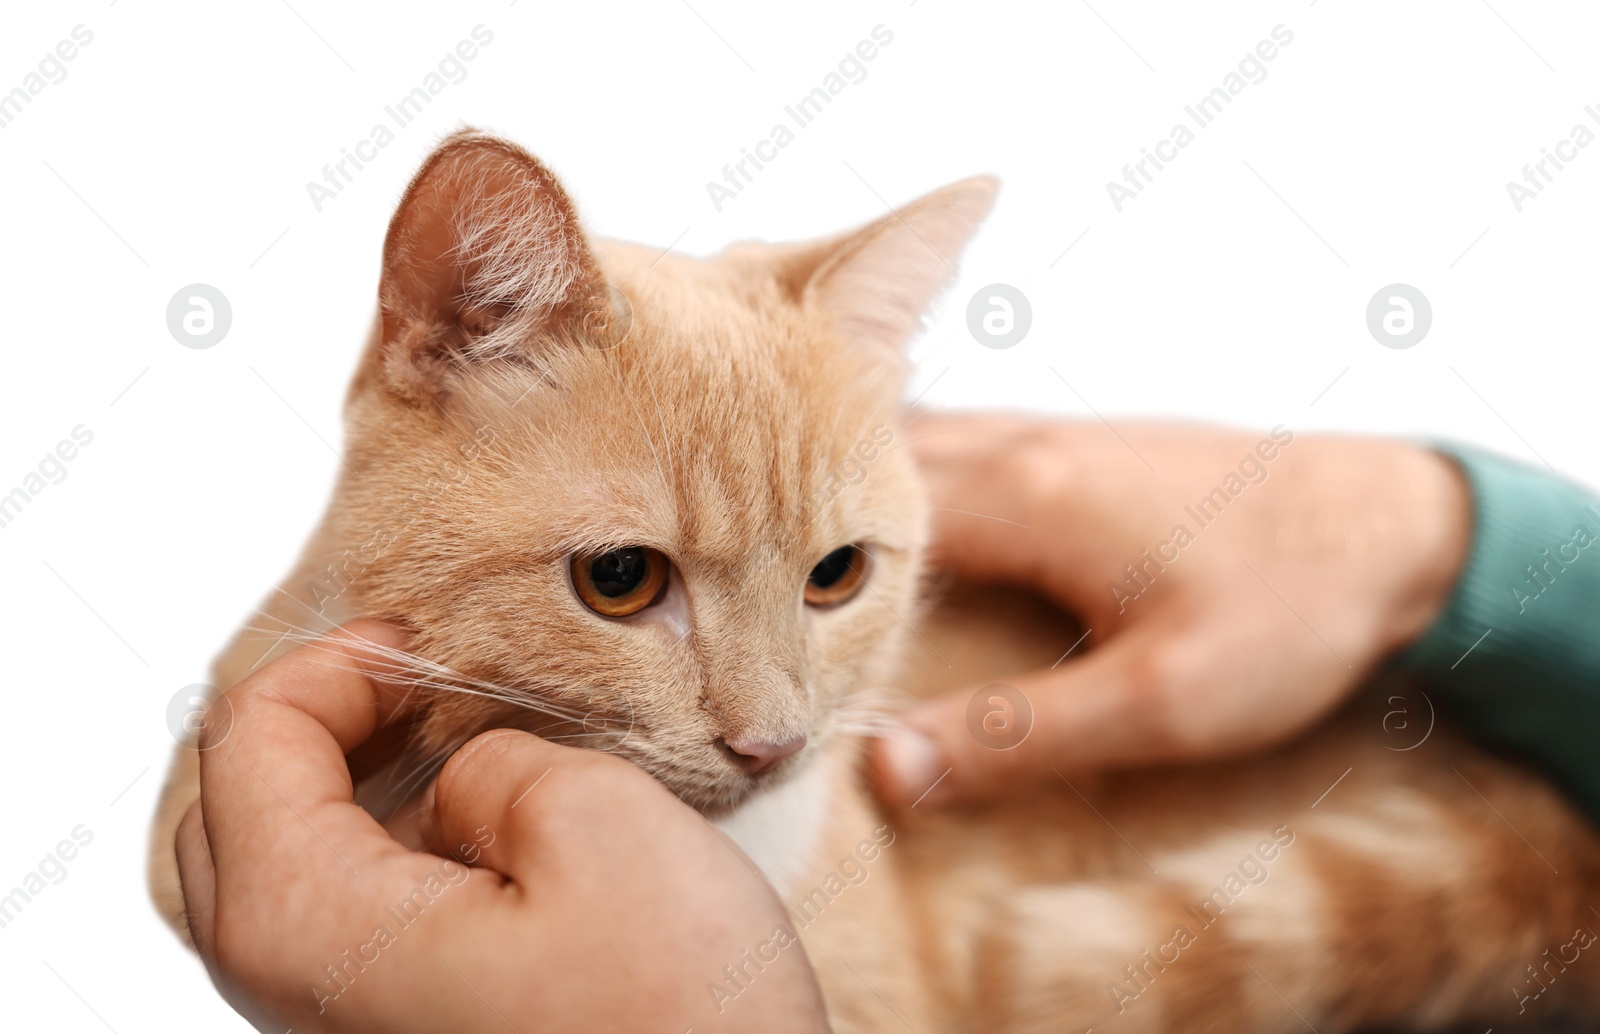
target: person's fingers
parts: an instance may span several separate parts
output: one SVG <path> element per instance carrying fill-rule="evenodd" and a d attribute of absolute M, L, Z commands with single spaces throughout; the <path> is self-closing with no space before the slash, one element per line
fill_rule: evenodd
<path fill-rule="evenodd" d="M 268 665 L 228 693 L 234 720 L 221 728 L 208 723 L 201 742 L 201 795 L 205 828 L 218 884 L 226 888 L 233 877 L 251 883 L 279 879 L 282 872 L 297 871 L 308 875 L 358 871 L 364 860 L 378 853 L 404 853 L 369 815 L 352 801 L 352 781 L 345 757 L 403 704 L 404 690 L 381 681 L 393 668 L 379 654 L 403 647 L 406 633 L 392 625 L 362 619 Z"/>
<path fill-rule="evenodd" d="M 1003 414 L 940 414 L 928 412 L 918 414 L 903 427 L 904 445 L 913 450 L 932 506 L 932 549 L 942 565 L 962 575 L 986 580 L 1012 574 L 1010 558 L 1018 552 L 1009 539 L 1029 531 L 1028 487 L 1018 477 L 1010 476 L 1008 460 L 1015 459 L 1015 444 L 1026 426 L 1020 418 Z"/>
<path fill-rule="evenodd" d="M 177 828 L 175 844 L 180 884 L 185 905 L 188 929 L 197 951 L 203 958 L 209 954 L 216 910 L 215 877 L 209 844 L 206 837 L 200 803 L 196 801 L 188 810 Z"/>
<path fill-rule="evenodd" d="M 604 788 L 596 782 L 597 770 L 611 760 L 597 753 L 557 745 L 525 732 L 500 728 L 480 735 L 459 749 L 444 766 L 425 800 L 421 820 L 422 837 L 429 850 L 466 863 L 483 866 L 528 886 L 535 871 L 548 873 L 549 859 L 540 853 L 540 836 L 557 835 L 547 820 L 559 814 L 575 782 L 586 787 L 585 793 L 604 795 Z"/>
<path fill-rule="evenodd" d="M 1123 581 L 1126 565 L 1146 562 L 1138 550 L 1146 543 L 1129 540 L 1130 526 L 1139 526 L 1149 507 L 1147 471 L 1133 452 L 1080 447 L 1079 437 L 1090 432 L 1070 426 L 998 413 L 919 417 L 905 428 L 932 505 L 930 557 L 936 567 L 966 581 L 1026 585 L 1081 615 L 1105 618 L 1110 602 L 1105 586 Z"/>
<path fill-rule="evenodd" d="M 1190 733 L 1180 712 L 1185 673 L 1165 659 L 1172 655 L 1163 635 L 1147 621 L 1122 633 L 1104 647 L 1054 671 L 1038 671 L 1011 680 L 1003 687 L 977 687 L 923 703 L 902 718 L 901 727 L 873 744 L 871 759 L 873 780 L 881 797 L 895 804 L 939 804 L 1000 797 L 1018 788 L 1058 778 L 1057 772 L 1188 758 L 1205 749 Z"/>

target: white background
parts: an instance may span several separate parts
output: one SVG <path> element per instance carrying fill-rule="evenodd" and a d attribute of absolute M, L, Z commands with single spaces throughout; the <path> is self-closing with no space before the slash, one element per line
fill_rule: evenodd
<path fill-rule="evenodd" d="M 869 219 L 939 184 L 981 170 L 1003 177 L 1002 197 L 916 356 L 928 403 L 1025 407 L 1114 422 L 1139 415 L 1465 439 L 1596 482 L 1594 285 L 1600 146 L 1589 147 L 1518 213 L 1504 186 L 1581 123 L 1600 92 L 1593 52 L 1600 14 L 1575 2 L 1137 4 L 1131 2 L 742 4 L 727 0 L 599 5 L 473 2 L 425 7 L 310 1 L 155 5 L 126 2 L 8 5 L 0 35 L 0 91 L 10 90 L 80 23 L 94 39 L 0 134 L 4 372 L 0 379 L 0 496 L 12 489 L 79 423 L 95 438 L 0 536 L 0 619 L 6 658 L 0 893 L 21 880 L 77 823 L 95 840 L 0 936 L 0 993 L 8 1029 L 210 1031 L 242 1028 L 146 904 L 145 831 L 173 743 L 163 715 L 175 691 L 206 678 L 209 659 L 286 568 L 323 504 L 336 464 L 340 399 L 373 309 L 381 236 L 400 189 L 435 139 L 464 122 L 494 130 L 536 151 L 562 175 L 594 232 L 705 255 L 738 238 L 814 236 Z M 1281 23 L 1295 35 L 1266 71 L 1120 214 L 1104 189 Z M 705 188 L 880 23 L 894 35 L 854 84 L 718 214 Z M 480 23 L 494 36 L 453 84 L 318 213 L 305 190 Z M 965 330 L 966 299 L 993 281 L 1021 285 L 1033 304 L 1032 332 L 1008 352 L 979 348 Z M 1432 301 L 1434 326 L 1418 347 L 1382 348 L 1364 326 L 1368 298 L 1390 282 L 1414 284 Z M 234 308 L 230 334 L 211 350 L 180 348 L 165 326 L 167 300 L 194 281 L 218 286 Z"/>

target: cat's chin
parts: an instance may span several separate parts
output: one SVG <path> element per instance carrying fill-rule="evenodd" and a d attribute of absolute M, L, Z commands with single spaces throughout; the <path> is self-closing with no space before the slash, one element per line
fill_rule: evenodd
<path fill-rule="evenodd" d="M 757 785 L 741 802 L 716 815 L 704 812 L 708 820 L 754 862 L 782 896 L 789 893 L 806 872 L 835 807 L 830 788 L 838 784 L 830 777 L 839 769 L 839 759 L 820 754 L 810 754 L 803 762 L 772 780 L 753 780 Z"/>
<path fill-rule="evenodd" d="M 772 779 L 746 780 L 744 785 L 717 788 L 711 791 L 700 788 L 681 791 L 669 784 L 668 788 L 673 790 L 683 801 L 707 818 L 715 820 L 732 814 L 753 801 L 780 788 L 793 779 L 793 775 L 774 773 Z"/>
<path fill-rule="evenodd" d="M 815 766 L 815 755 L 808 753 L 803 757 L 798 756 L 757 777 L 740 774 L 731 779 L 719 780 L 712 788 L 700 783 L 693 785 L 679 785 L 687 782 L 680 774 L 665 775 L 652 773 L 683 801 L 710 820 L 724 819 L 768 795 L 783 789 L 802 777 Z"/>

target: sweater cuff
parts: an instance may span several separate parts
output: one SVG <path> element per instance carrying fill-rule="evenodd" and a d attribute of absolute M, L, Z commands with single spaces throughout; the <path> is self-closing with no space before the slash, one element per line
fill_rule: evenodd
<path fill-rule="evenodd" d="M 1587 682 L 1600 670 L 1600 581 L 1600 499 L 1576 484 L 1480 450 L 1455 444 L 1439 444 L 1434 448 L 1457 464 L 1469 484 L 1473 507 L 1473 539 L 1463 572 L 1449 603 L 1429 631 L 1397 659 L 1399 666 L 1446 678 L 1505 668 L 1539 669 L 1553 676 Z"/>

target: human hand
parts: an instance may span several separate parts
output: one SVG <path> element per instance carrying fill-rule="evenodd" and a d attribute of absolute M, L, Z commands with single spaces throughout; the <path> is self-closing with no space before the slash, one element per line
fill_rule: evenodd
<path fill-rule="evenodd" d="M 1090 631 L 1081 648 L 1057 668 L 1013 679 L 1033 707 L 1033 727 L 1021 744 L 1003 752 L 981 745 L 966 729 L 969 690 L 921 705 L 904 717 L 905 729 L 875 743 L 872 765 L 881 796 L 904 804 L 916 799 L 948 769 L 926 800 L 933 803 L 991 797 L 1020 781 L 1054 779 L 1052 771 L 1199 759 L 1248 751 L 1295 734 L 1331 711 L 1386 656 L 1422 633 L 1442 609 L 1461 569 L 1470 537 L 1470 499 L 1464 480 L 1450 461 L 1424 449 L 1392 441 L 1295 435 L 1286 429 L 1255 435 L 1204 427 L 1130 422 L 1117 426 L 1013 417 L 928 414 L 912 422 L 913 441 L 934 506 L 934 563 L 965 580 L 1030 587 L 1083 619 Z"/>
<path fill-rule="evenodd" d="M 704 820 L 644 772 L 612 756 L 559 746 L 511 729 L 484 733 L 458 751 L 439 774 L 421 825 L 430 853 L 407 851 L 354 802 L 346 756 L 404 709 L 405 690 L 382 681 L 387 666 L 368 646 L 400 648 L 405 636 L 393 626 L 362 620 L 267 666 L 228 693 L 234 719 L 223 741 L 201 743 L 201 798 L 178 827 L 177 850 L 191 933 L 214 979 L 230 1003 L 262 1030 L 399 1032 L 541 1030 L 717 1030 L 826 1031 L 820 992 L 800 944 L 784 946 L 719 1013 L 706 988 L 726 981 L 723 970 L 791 926 L 771 887 Z"/>

